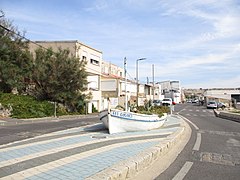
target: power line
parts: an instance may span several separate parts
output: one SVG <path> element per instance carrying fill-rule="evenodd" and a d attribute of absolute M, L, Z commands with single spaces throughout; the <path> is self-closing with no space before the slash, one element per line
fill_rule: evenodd
<path fill-rule="evenodd" d="M 29 39 L 25 37 L 20 34 L 19 34 L 12 30 L 8 28 L 7 28 L 0 24 L 0 27 L 7 31 L 12 33 L 20 37 L 28 42 L 30 42 L 46 50 L 48 50 L 48 49 L 41 45 L 33 41 L 32 41 Z"/>
<path fill-rule="evenodd" d="M 8 28 L 3 26 L 3 25 L 0 24 L 0 27 L 7 31 L 12 33 L 20 37 L 28 42 L 30 42 L 38 46 L 39 47 L 40 47 L 46 50 L 50 50 L 45 47 L 27 38 L 19 34 Z M 99 74 L 102 74 L 100 71 L 93 69 L 89 67 L 85 66 L 85 68 L 89 70 L 94 71 Z M 127 73 L 131 79 L 132 78 L 134 80 L 130 75 L 131 74 Z M 4 16 L 4 14 L 1 16 L 0 17 L 2 17 Z M 54 50 L 53 52 L 55 53 Z"/>
<path fill-rule="evenodd" d="M 134 81 L 135 81 L 135 77 L 134 79 L 127 71 L 127 74 L 130 78 L 131 79 Z"/>

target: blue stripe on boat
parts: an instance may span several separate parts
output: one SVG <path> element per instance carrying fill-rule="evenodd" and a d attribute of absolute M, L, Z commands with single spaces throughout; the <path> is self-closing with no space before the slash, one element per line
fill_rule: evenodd
<path fill-rule="evenodd" d="M 124 117 L 120 116 L 122 117 L 115 115 L 111 114 L 111 116 L 121 118 L 119 119 L 128 120 L 136 121 L 143 122 L 156 122 L 165 120 L 166 119 L 154 120 L 141 120 L 133 119 Z"/>

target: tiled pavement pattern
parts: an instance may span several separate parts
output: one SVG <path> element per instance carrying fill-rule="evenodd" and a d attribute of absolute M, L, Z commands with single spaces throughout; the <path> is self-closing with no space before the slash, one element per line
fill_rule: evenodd
<path fill-rule="evenodd" d="M 0 179 L 12 179 L 16 180 L 23 179 L 27 179 L 31 180 L 38 179 L 83 179 L 90 177 L 99 172 L 131 157 L 135 156 L 140 153 L 163 142 L 166 138 L 181 128 L 180 124 L 183 121 L 176 116 L 169 116 L 167 121 L 161 129 L 149 131 L 141 132 L 122 133 L 110 135 L 105 131 L 98 131 L 94 132 L 94 129 L 99 129 L 100 124 L 89 127 L 80 127 L 52 133 L 29 139 L 0 146 Z"/>

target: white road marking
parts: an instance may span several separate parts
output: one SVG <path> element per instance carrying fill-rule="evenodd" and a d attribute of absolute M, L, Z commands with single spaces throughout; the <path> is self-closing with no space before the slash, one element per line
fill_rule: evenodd
<path fill-rule="evenodd" d="M 181 169 L 174 177 L 172 180 L 180 180 L 184 179 L 184 178 L 188 172 L 191 168 L 193 164 L 193 162 L 191 162 L 187 161 Z"/>
<path fill-rule="evenodd" d="M 192 122 L 186 118 L 181 115 L 178 114 L 178 115 L 188 122 L 192 125 L 193 125 L 196 130 L 199 130 L 199 128 Z"/>
<path fill-rule="evenodd" d="M 227 141 L 227 143 L 234 147 L 240 147 L 240 141 L 238 141 L 238 140 L 233 138 L 229 138 Z"/>
<path fill-rule="evenodd" d="M 199 151 L 201 143 L 201 133 L 197 133 L 197 138 L 195 144 L 193 148 L 194 149 L 192 150 Z"/>

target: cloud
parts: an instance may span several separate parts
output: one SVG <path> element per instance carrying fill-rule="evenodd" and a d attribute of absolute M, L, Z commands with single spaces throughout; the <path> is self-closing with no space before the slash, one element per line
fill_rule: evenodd
<path fill-rule="evenodd" d="M 191 82 L 188 84 L 186 83 L 182 85 L 186 88 L 239 88 L 240 86 L 240 76 L 232 76 L 234 77 L 226 78 L 219 78 L 215 77 L 213 78 L 209 77 L 209 79 L 205 81 L 199 82 L 194 82 L 196 83 Z"/>
<path fill-rule="evenodd" d="M 210 77 L 221 76 L 221 79 L 233 79 L 232 74 L 238 74 L 240 64 L 239 60 L 240 48 L 239 40 L 240 36 L 240 8 L 236 1 L 232 0 L 183 0 L 179 1 L 175 0 L 128 0 L 124 1 L 118 0 L 104 0 L 82 1 L 73 0 L 64 4 L 64 1 L 60 1 L 60 6 L 54 8 L 56 1 L 45 4 L 38 1 L 33 3 L 24 1 L 16 5 L 16 1 L 5 6 L 8 11 L 7 15 L 16 21 L 20 28 L 24 27 L 27 31 L 27 37 L 34 40 L 69 40 L 76 39 L 86 44 L 103 52 L 103 59 L 123 67 L 123 58 L 126 56 L 128 60 L 128 71 L 131 76 L 135 78 L 136 58 L 146 57 L 147 60 L 139 64 L 140 78 L 143 81 L 152 76 L 152 64 L 155 64 L 155 71 L 156 81 L 161 80 L 170 79 L 181 80 L 187 84 L 204 81 Z M 214 74 L 214 71 L 220 71 L 220 75 Z M 5 1 L 5 5 L 9 1 Z"/>
<path fill-rule="evenodd" d="M 240 35 L 240 17 L 239 6 L 231 0 L 224 0 L 220 2 L 216 0 L 191 1 L 184 0 L 186 1 L 165 1 L 162 3 L 160 5 L 166 8 L 166 14 L 169 16 L 174 16 L 179 15 L 186 16 L 194 18 L 201 19 L 203 23 L 203 26 L 209 26 L 208 31 L 204 32 L 197 38 L 187 43 L 191 45 L 197 45 L 197 44 L 219 39 L 231 37 L 238 36 Z"/>

